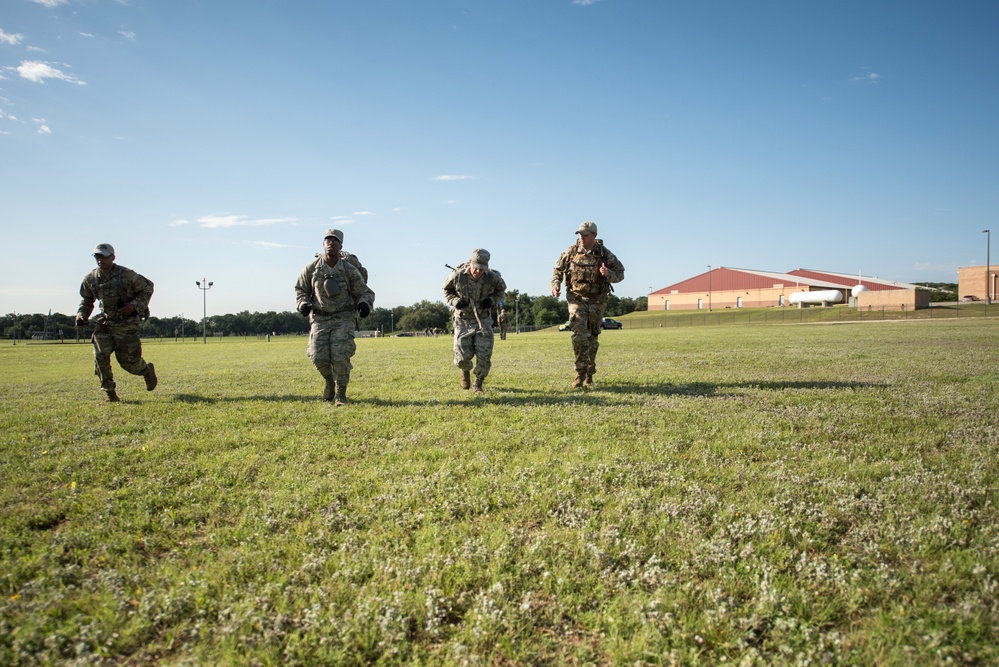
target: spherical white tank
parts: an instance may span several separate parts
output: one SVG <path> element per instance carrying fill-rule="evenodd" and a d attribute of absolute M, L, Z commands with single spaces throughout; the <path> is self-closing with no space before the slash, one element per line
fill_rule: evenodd
<path fill-rule="evenodd" d="M 851 289 L 851 295 L 855 298 L 859 296 L 859 294 L 864 292 L 869 291 L 867 287 L 861 284 L 858 284 Z"/>
<path fill-rule="evenodd" d="M 811 304 L 834 303 L 839 303 L 843 301 L 844 296 L 842 292 L 838 290 L 820 290 L 822 291 L 804 292 L 795 292 L 790 294 L 789 301 L 792 304 Z"/>

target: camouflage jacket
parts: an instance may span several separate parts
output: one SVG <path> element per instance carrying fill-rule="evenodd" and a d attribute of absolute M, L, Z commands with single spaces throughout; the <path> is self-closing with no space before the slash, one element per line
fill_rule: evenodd
<path fill-rule="evenodd" d="M 624 277 L 624 266 L 613 253 L 604 247 L 602 241 L 597 240 L 592 249 L 588 251 L 578 242 L 561 254 L 554 268 L 551 283 L 552 290 L 560 288 L 561 282 L 565 283 L 567 292 L 584 299 L 605 299 L 612 289 L 610 284 L 622 281 Z M 600 268 L 605 263 L 610 272 L 606 277 L 600 274 Z"/>
<path fill-rule="evenodd" d="M 323 256 L 319 255 L 315 260 L 304 267 L 295 285 L 296 299 L 296 308 L 308 303 L 313 309 L 312 317 L 330 316 L 340 314 L 354 314 L 359 303 L 365 302 L 371 310 L 374 306 L 375 294 L 367 285 L 360 270 L 352 262 L 340 260 L 332 267 L 328 266 Z"/>
<path fill-rule="evenodd" d="M 488 316 L 490 323 L 492 308 L 497 308 L 506 291 L 506 284 L 499 272 L 491 269 L 486 270 L 478 280 L 473 279 L 469 271 L 470 267 L 468 263 L 463 263 L 453 270 L 443 285 L 443 290 L 447 304 L 454 309 L 454 317 L 475 321 L 477 312 L 478 318 L 485 321 Z M 486 297 L 492 300 L 492 306 L 484 309 L 481 304 Z M 461 309 L 456 308 L 456 304 L 463 299 L 469 304 Z"/>
<path fill-rule="evenodd" d="M 98 268 L 85 275 L 80 288 L 81 300 L 77 315 L 87 320 L 93 311 L 95 302 L 99 302 L 102 320 L 113 322 L 122 322 L 137 318 L 146 319 L 149 315 L 148 305 L 154 290 L 154 284 L 145 277 L 126 267 L 114 264 L 107 275 L 103 275 Z M 129 316 L 121 316 L 118 311 L 130 302 L 136 310 Z"/>
<path fill-rule="evenodd" d="M 368 271 L 362 264 L 357 256 L 345 251 L 340 251 L 340 258 L 345 260 L 352 264 L 360 271 L 366 284 L 368 280 Z M 323 256 L 322 252 L 315 255 L 318 258 Z"/>

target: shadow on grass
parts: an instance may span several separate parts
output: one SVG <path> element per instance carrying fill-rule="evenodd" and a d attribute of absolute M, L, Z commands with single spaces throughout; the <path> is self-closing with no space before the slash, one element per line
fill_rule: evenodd
<path fill-rule="evenodd" d="M 502 404 L 515 406 L 606 405 L 618 403 L 623 396 L 683 396 L 707 398 L 716 396 L 723 389 L 736 389 L 774 391 L 797 390 L 850 390 L 885 387 L 887 385 L 861 382 L 819 381 L 749 381 L 722 383 L 703 382 L 678 384 L 669 383 L 653 384 L 622 383 L 610 381 L 598 383 L 594 389 L 559 388 L 547 391 L 497 385 L 489 388 L 483 396 L 476 396 L 468 392 L 455 393 L 453 398 L 439 396 L 423 400 L 418 398 L 398 399 L 371 397 L 351 397 L 348 404 L 369 405 L 379 407 L 443 407 L 466 406 L 482 403 Z M 191 394 L 177 394 L 174 399 L 182 403 L 199 404 L 233 403 L 247 401 L 314 403 L 325 403 L 316 395 L 283 395 L 279 394 L 242 396 L 203 396 Z"/>

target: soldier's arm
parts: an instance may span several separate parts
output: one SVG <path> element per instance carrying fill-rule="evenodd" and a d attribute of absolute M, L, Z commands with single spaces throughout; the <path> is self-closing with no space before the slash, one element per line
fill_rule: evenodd
<path fill-rule="evenodd" d="M 144 313 L 147 309 L 154 290 L 154 286 L 153 282 L 141 275 L 131 270 L 127 275 L 133 295 L 131 303 L 137 312 Z"/>
<path fill-rule="evenodd" d="M 551 280 L 551 290 L 553 295 L 555 295 L 561 291 L 561 286 L 564 280 L 566 270 L 568 261 L 568 253 L 564 252 L 558 259 L 554 268 Z"/>
<path fill-rule="evenodd" d="M 76 315 L 84 320 L 88 320 L 94 309 L 94 305 L 96 300 L 96 296 L 90 286 L 89 275 L 82 281 L 80 289 L 81 301 Z"/>
<path fill-rule="evenodd" d="M 362 302 L 367 304 L 370 311 L 374 306 L 375 294 L 367 285 L 363 275 L 358 268 L 349 263 L 346 268 L 348 268 L 348 274 L 351 288 L 351 292 L 355 298 L 355 307 Z"/>
<path fill-rule="evenodd" d="M 460 273 L 454 269 L 445 282 L 442 289 L 445 296 L 445 301 L 449 306 L 454 307 L 455 305 L 461 298 L 457 290 L 457 280 Z"/>
<path fill-rule="evenodd" d="M 623 265 L 613 253 L 607 250 L 605 263 L 609 271 L 607 278 L 609 282 L 614 283 L 621 282 L 624 278 L 625 269 Z"/>
<path fill-rule="evenodd" d="M 296 301 L 296 311 L 303 303 L 313 307 L 312 277 L 314 265 L 309 263 L 302 271 L 295 285 Z"/>
<path fill-rule="evenodd" d="M 507 287 L 505 281 L 498 272 L 494 272 L 496 278 L 496 282 L 490 296 L 496 306 L 498 306 L 499 302 L 503 299 Z"/>

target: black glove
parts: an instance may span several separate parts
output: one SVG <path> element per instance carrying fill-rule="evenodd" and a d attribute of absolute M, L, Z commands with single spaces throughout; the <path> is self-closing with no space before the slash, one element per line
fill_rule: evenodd
<path fill-rule="evenodd" d="M 460 310 L 465 308 L 470 304 L 467 300 L 463 298 L 459 298 L 459 299 L 455 304 L 455 309 Z"/>
<path fill-rule="evenodd" d="M 363 302 L 359 302 L 357 306 L 357 310 L 361 318 L 365 318 L 369 315 L 370 311 L 370 307 L 367 303 Z"/>
<path fill-rule="evenodd" d="M 298 308 L 298 312 L 304 317 L 308 318 L 312 310 L 312 306 L 307 303 L 302 303 Z"/>
<path fill-rule="evenodd" d="M 75 322 L 75 326 L 79 328 L 86 327 L 88 323 L 87 319 L 77 315 Z"/>
<path fill-rule="evenodd" d="M 481 303 L 481 307 L 484 309 L 489 309 L 493 307 L 493 302 L 491 298 L 487 297 Z"/>

